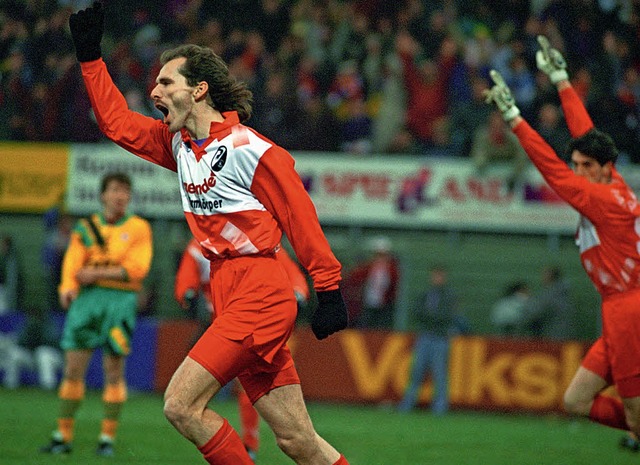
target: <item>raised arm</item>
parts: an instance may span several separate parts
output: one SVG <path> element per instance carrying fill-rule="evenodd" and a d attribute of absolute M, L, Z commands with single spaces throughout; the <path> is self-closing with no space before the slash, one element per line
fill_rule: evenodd
<path fill-rule="evenodd" d="M 566 61 L 560 52 L 556 49 L 551 47 L 549 41 L 545 36 L 539 35 L 537 39 L 541 49 L 536 52 L 536 61 L 538 69 L 545 73 L 558 90 L 564 115 L 571 134 L 574 138 L 582 136 L 594 127 L 594 125 L 583 103 L 573 88 L 568 75 Z"/>

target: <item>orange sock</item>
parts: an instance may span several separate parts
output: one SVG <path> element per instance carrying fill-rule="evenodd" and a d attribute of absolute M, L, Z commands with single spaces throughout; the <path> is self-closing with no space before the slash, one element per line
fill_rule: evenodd
<path fill-rule="evenodd" d="M 70 442 L 73 440 L 74 426 L 74 418 L 58 418 L 57 420 L 58 430 L 62 436 L 64 442 Z"/>
<path fill-rule="evenodd" d="M 118 420 L 110 419 L 106 418 L 101 421 L 101 436 L 107 436 L 113 440 L 115 438 L 118 425 Z"/>
<path fill-rule="evenodd" d="M 623 404 L 620 400 L 609 396 L 601 395 L 597 395 L 594 400 L 589 415 L 589 419 L 595 422 L 611 427 L 628 431 L 629 428 L 626 422 Z"/>
<path fill-rule="evenodd" d="M 260 418 L 258 413 L 251 403 L 251 402 L 245 391 L 242 388 L 238 393 L 238 401 L 241 424 L 242 440 L 245 446 L 253 451 L 257 451 L 259 447 L 259 422 Z"/>
<path fill-rule="evenodd" d="M 336 462 L 332 465 L 349 465 L 348 461 L 346 459 L 343 455 L 341 455 L 337 462 Z"/>
<path fill-rule="evenodd" d="M 224 422 L 220 430 L 204 445 L 198 448 L 207 462 L 212 465 L 253 465 L 254 463 L 249 456 L 239 436 L 225 418 Z"/>
<path fill-rule="evenodd" d="M 57 422 L 58 426 L 58 430 L 61 434 L 65 442 L 69 442 L 73 440 L 74 432 L 74 417 L 85 395 L 85 386 L 83 381 L 75 380 L 63 379 L 58 390 L 58 396 L 60 400 L 60 412 Z"/>
<path fill-rule="evenodd" d="M 121 381 L 114 384 L 107 384 L 104 389 L 102 398 L 104 405 L 104 417 L 101 424 L 101 436 L 107 436 L 112 439 L 115 438 L 118 425 L 118 421 L 122 407 L 127 398 L 127 390 L 125 382 Z"/>

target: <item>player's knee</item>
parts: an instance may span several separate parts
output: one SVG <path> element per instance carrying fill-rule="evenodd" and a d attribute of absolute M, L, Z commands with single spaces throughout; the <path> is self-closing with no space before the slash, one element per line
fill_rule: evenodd
<path fill-rule="evenodd" d="M 568 390 L 564 392 L 563 402 L 564 408 L 566 412 L 577 415 L 584 415 L 589 413 L 590 401 L 585 401 L 572 390 Z"/>
<path fill-rule="evenodd" d="M 279 447 L 284 453 L 295 461 L 296 461 L 307 456 L 313 455 L 313 451 L 316 446 L 316 436 L 314 431 L 301 429 L 297 430 L 292 429 L 284 435 L 279 435 L 276 440 Z"/>
<path fill-rule="evenodd" d="M 175 396 L 165 396 L 164 403 L 163 412 L 168 421 L 179 430 L 182 430 L 181 426 L 187 423 L 188 420 L 191 415 L 190 411 L 187 405 Z"/>

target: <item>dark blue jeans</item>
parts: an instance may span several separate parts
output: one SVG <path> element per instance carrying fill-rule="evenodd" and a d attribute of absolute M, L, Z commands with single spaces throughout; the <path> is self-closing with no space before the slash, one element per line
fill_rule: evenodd
<path fill-rule="evenodd" d="M 440 415 L 446 413 L 448 409 L 448 374 L 449 340 L 448 336 L 439 336 L 428 333 L 419 333 L 415 342 L 412 367 L 409 381 L 403 398 L 398 407 L 400 411 L 410 411 L 416 406 L 419 400 L 420 391 L 426 374 L 430 372 L 433 385 L 431 404 L 431 409 L 434 414 Z"/>

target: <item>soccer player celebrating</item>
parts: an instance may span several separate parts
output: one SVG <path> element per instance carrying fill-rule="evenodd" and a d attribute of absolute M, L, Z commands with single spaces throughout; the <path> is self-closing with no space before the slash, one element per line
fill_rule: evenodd
<path fill-rule="evenodd" d="M 66 352 L 63 378 L 59 387 L 60 409 L 57 429 L 54 433 L 50 444 L 42 448 L 42 452 L 60 454 L 71 452 L 74 433 L 74 417 L 84 397 L 85 388 L 84 377 L 94 349 L 102 346 L 105 385 L 103 395 L 105 409 L 97 451 L 97 455 L 110 456 L 114 453 L 113 445 L 121 409 L 127 397 L 126 381 L 124 375 L 125 358 L 130 353 L 130 339 L 134 330 L 137 310 L 137 295 L 149 270 L 152 258 L 152 234 L 150 224 L 145 220 L 127 212 L 131 194 L 131 182 L 128 176 L 118 173 L 106 175 L 102 180 L 101 195 L 104 211 L 78 221 L 71 235 L 71 239 L 63 260 L 59 297 L 62 308 L 68 309 L 60 347 Z"/>
<path fill-rule="evenodd" d="M 201 245 L 193 238 L 187 245 L 182 255 L 176 274 L 174 296 L 183 309 L 190 310 L 198 301 L 198 297 L 202 298 L 202 302 L 206 305 L 207 314 L 206 327 L 215 316 L 215 312 L 211 300 L 211 292 L 209 282 L 210 262 L 202 253 Z M 240 389 L 238 393 L 238 405 L 240 413 L 240 432 L 243 443 L 251 458 L 255 461 L 259 446 L 259 416 L 244 390 Z M 305 276 L 297 264 L 288 254 L 282 246 L 276 253 L 276 257 L 280 262 L 285 270 L 293 288 L 296 299 L 299 305 L 303 305 L 309 300 L 309 287 Z"/>
<path fill-rule="evenodd" d="M 602 297 L 603 334 L 588 351 L 564 395 L 565 408 L 571 413 L 586 416 L 595 422 L 640 434 L 640 227 L 640 207 L 634 194 L 614 167 L 617 157 L 617 151 L 611 137 L 595 128 L 583 104 L 569 81 L 565 61 L 558 50 L 551 48 L 547 39 L 539 35 L 538 40 L 541 47 L 536 56 L 538 68 L 546 74 L 558 90 L 568 126 L 573 138 L 567 146 L 567 155 L 571 158 L 573 170 L 557 157 L 553 150 L 521 116 L 509 89 L 498 72 L 490 71 L 495 84 L 486 94 L 487 102 L 495 104 L 520 141 L 531 160 L 554 191 L 581 214 L 577 237 L 581 261 L 585 270 Z M 603 394 L 602 390 L 614 384 L 622 400 Z"/>
<path fill-rule="evenodd" d="M 211 295 L 216 317 L 175 372 L 165 393 L 164 412 L 171 424 L 186 438 L 195 444 L 208 463 L 220 465 L 253 464 L 238 434 L 223 417 L 207 407 L 209 402 L 222 386 L 237 377 L 250 399 L 275 434 L 278 445 L 296 464 L 321 465 L 346 465 L 347 460 L 315 432 L 304 402 L 299 378 L 286 343 L 295 323 L 297 305 L 292 287 L 280 262 L 274 257 L 284 232 L 313 281 L 319 304 L 312 317 L 312 330 L 320 340 L 348 326 L 348 316 L 339 287 L 341 267 L 322 232 L 314 207 L 295 169 L 291 154 L 243 124 L 251 115 L 251 93 L 245 85 L 230 76 L 226 64 L 209 48 L 186 44 L 164 52 L 160 59 L 162 66 L 150 96 L 165 118 L 161 121 L 130 111 L 123 96 L 115 86 L 101 57 L 101 40 L 105 13 L 98 1 L 91 7 L 70 16 L 70 27 L 82 73 L 97 121 L 104 134 L 131 153 L 178 173 L 184 213 L 191 230 L 211 264 Z"/>

